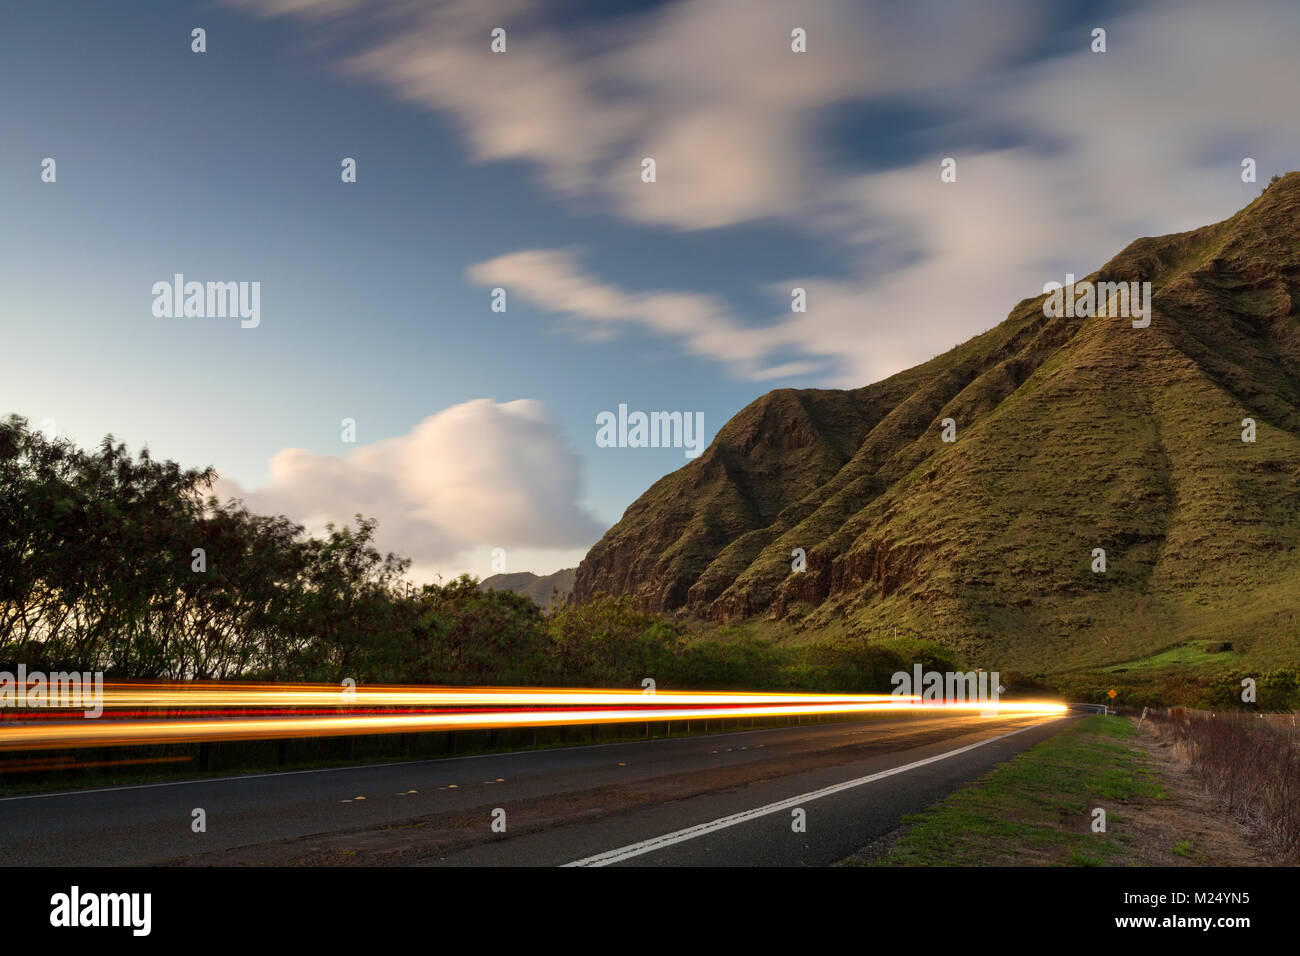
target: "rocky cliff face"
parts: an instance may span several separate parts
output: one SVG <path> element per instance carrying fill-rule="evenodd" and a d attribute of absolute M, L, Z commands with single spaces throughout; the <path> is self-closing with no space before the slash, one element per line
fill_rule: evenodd
<path fill-rule="evenodd" d="M 603 592 L 633 595 L 644 608 L 720 620 L 758 616 L 798 622 L 799 627 L 868 629 L 901 622 L 959 645 L 1001 648 L 1027 667 L 1066 653 L 1081 661 L 1112 659 L 1204 631 L 1206 636 L 1256 625 L 1300 648 L 1294 623 L 1284 627 L 1300 551 L 1300 173 L 1291 173 L 1228 221 L 1177 235 L 1136 240 L 1086 282 L 1151 282 L 1151 325 L 1136 329 L 1127 315 L 1046 316 L 1043 296 L 1019 303 L 999 326 L 924 364 L 855 391 L 779 389 L 758 399 L 729 421 L 701 457 L 653 485 L 591 550 L 575 574 L 575 599 Z M 945 419 L 955 423 L 956 441 L 942 441 Z M 1242 441 L 1247 418 L 1254 421 L 1256 441 Z M 794 570 L 796 548 L 806 553 L 806 569 Z M 1097 548 L 1105 551 L 1105 571 L 1097 571 Z"/>

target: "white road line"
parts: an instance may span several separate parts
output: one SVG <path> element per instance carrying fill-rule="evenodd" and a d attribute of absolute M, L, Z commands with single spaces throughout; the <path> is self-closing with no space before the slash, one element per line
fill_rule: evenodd
<path fill-rule="evenodd" d="M 770 814 L 793 808 L 812 801 L 949 758 L 1044 725 L 1039 723 L 990 738 L 914 762 L 732 815 L 581 859 L 564 865 L 568 867 L 587 866 L 604 866 L 649 853 Z"/>

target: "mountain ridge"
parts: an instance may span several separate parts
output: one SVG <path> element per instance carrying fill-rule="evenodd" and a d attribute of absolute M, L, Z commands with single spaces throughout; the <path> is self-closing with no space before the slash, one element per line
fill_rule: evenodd
<path fill-rule="evenodd" d="M 1300 206 L 1300 173 L 1290 173 L 1226 221 L 1167 236 L 1138 238 L 1083 281 L 1151 281 L 1153 313 L 1149 328 L 1132 328 L 1128 318 L 1044 315 L 1044 295 L 1019 301 L 1003 322 L 923 364 L 852 390 L 780 389 L 761 396 L 726 423 L 702 456 L 653 484 L 586 555 L 574 578 L 575 600 L 601 592 L 630 595 L 645 609 L 722 621 L 766 617 L 806 631 L 833 627 L 859 633 L 901 622 L 976 656 L 992 655 L 1030 669 L 1122 659 L 1232 623 L 1234 606 L 1249 594 L 1277 592 L 1259 607 L 1275 617 L 1300 551 Z M 1241 442 L 1243 418 L 1257 420 L 1257 442 Z M 1107 571 L 1092 572 L 1093 548 L 1106 549 Z M 957 441 L 941 442 L 940 422 L 956 421 Z M 806 551 L 806 571 L 791 570 L 795 548 Z M 1300 647 L 1290 620 L 1283 641 Z"/>
<path fill-rule="evenodd" d="M 562 605 L 568 602 L 571 593 L 576 568 L 566 568 L 544 575 L 539 575 L 532 572 L 513 572 L 490 575 L 479 582 L 480 589 L 484 591 L 492 590 L 507 591 L 528 597 L 541 608 L 549 608 L 553 600 Z"/>

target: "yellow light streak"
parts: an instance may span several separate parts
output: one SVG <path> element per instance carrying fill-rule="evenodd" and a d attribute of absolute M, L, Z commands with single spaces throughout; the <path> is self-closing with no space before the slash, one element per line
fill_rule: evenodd
<path fill-rule="evenodd" d="M 1047 701 L 925 701 L 909 696 L 666 691 L 649 694 L 619 690 L 556 688 L 362 687 L 344 691 L 332 685 L 238 684 L 114 684 L 104 688 L 105 714 L 115 709 L 206 709 L 274 707 L 337 707 L 343 710 L 376 707 L 419 707 L 444 710 L 490 708 L 475 712 L 423 713 L 351 713 L 257 717 L 185 716 L 151 718 L 0 721 L 0 751 L 35 750 L 266 739 L 273 739 L 709 719 L 892 712 L 935 712 L 953 715 L 976 714 L 1001 717 L 1056 716 L 1066 713 L 1065 705 Z M 522 707 L 545 708 L 537 710 L 503 710 Z"/>
<path fill-rule="evenodd" d="M 900 699 L 886 694 L 849 695 L 725 692 L 657 691 L 653 695 L 638 691 L 572 688 L 486 688 L 363 686 L 345 689 L 336 685 L 264 685 L 240 684 L 148 685 L 104 685 L 103 698 L 105 708 L 174 707 L 272 707 L 299 706 L 330 707 L 400 706 L 437 707 L 478 707 L 643 705 L 659 699 L 683 705 L 893 701 Z"/>

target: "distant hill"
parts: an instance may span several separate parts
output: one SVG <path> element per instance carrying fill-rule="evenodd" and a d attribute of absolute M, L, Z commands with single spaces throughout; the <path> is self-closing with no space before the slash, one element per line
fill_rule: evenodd
<path fill-rule="evenodd" d="M 1020 302 L 1004 322 L 931 361 L 863 388 L 845 391 L 780 389 L 758 398 L 727 423 L 703 455 L 655 483 L 587 554 L 577 571 L 573 592 L 579 601 L 599 591 L 632 595 L 643 608 L 722 620 L 763 617 L 810 629 L 839 629 L 866 634 L 907 626 L 980 660 L 1039 671 L 1137 660 L 1194 639 L 1228 639 L 1246 662 L 1293 662 L 1299 658 L 1300 530 L 1300 173 L 1290 173 L 1229 220 L 1181 234 L 1136 240 L 1086 280 L 1152 282 L 1154 315 L 1148 328 L 1133 328 L 1129 317 L 1045 317 L 1043 296 Z M 956 442 L 942 442 L 943 419 L 956 421 Z M 1241 440 L 1246 417 L 1256 421 L 1257 441 Z M 793 549 L 806 551 L 806 571 L 792 571 Z M 1105 549 L 1106 571 L 1093 573 L 1095 548 Z"/>
<path fill-rule="evenodd" d="M 547 607 L 552 603 L 553 590 L 558 591 L 557 600 L 562 604 L 567 602 L 572 591 L 576 568 L 560 570 L 548 575 L 542 576 L 529 572 L 521 572 L 497 574 L 484 579 L 479 583 L 482 590 L 492 590 L 509 591 L 529 597 L 540 606 Z"/>

